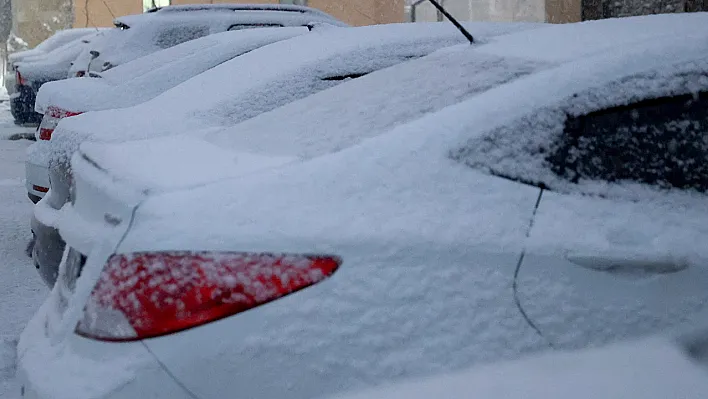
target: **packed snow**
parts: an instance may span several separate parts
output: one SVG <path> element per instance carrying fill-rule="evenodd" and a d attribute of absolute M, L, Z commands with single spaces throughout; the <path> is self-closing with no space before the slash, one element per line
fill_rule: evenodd
<path fill-rule="evenodd" d="M 0 254 L 3 269 L 0 281 L 0 353 L 0 398 L 12 398 L 20 392 L 14 384 L 16 353 L 16 346 L 20 333 L 31 316 L 37 309 L 46 295 L 47 291 L 35 269 L 30 258 L 25 254 L 24 250 L 31 237 L 29 226 L 29 218 L 31 214 L 31 203 L 27 198 L 23 182 L 24 168 L 24 151 L 30 142 L 26 140 L 13 140 L 19 136 L 32 133 L 33 129 L 19 127 L 14 125 L 7 96 L 2 89 L 0 96 L 0 195 L 2 228 L 0 232 Z"/>
<path fill-rule="evenodd" d="M 708 366 L 699 364 L 690 357 L 685 348 L 666 338 L 653 338 L 635 342 L 618 344 L 599 349 L 586 350 L 575 352 L 561 352 L 532 356 L 520 360 L 480 367 L 452 374 L 416 380 L 354 394 L 337 396 L 336 399 L 426 399 L 435 398 L 458 399 L 480 398 L 513 399 L 662 399 L 670 398 L 697 399 L 704 398 L 708 389 Z"/>
<path fill-rule="evenodd" d="M 309 32 L 304 26 L 290 28 L 266 28 L 254 30 L 224 32 L 189 41 L 173 47 L 150 54 L 101 73 L 101 78 L 75 78 L 49 83 L 43 86 L 38 93 L 35 108 L 37 112 L 43 113 L 48 106 L 54 106 L 75 112 L 127 107 L 144 102 L 198 74 L 235 57 L 267 44 L 286 39 Z"/>

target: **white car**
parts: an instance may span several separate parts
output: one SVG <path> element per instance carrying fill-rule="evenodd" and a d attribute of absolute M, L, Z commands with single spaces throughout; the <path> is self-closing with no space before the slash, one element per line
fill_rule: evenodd
<path fill-rule="evenodd" d="M 44 149 L 51 144 L 43 142 L 51 139 L 54 129 L 61 119 L 91 111 L 129 107 L 150 100 L 165 91 L 193 77 L 222 63 L 262 46 L 309 32 L 307 27 L 290 27 L 286 28 L 267 28 L 245 31 L 229 31 L 204 37 L 183 43 L 124 64 L 100 74 L 100 79 L 76 78 L 47 83 L 39 91 L 35 104 L 35 110 L 44 116 L 37 132 L 37 142 L 28 147 L 26 165 L 26 185 L 29 198 L 35 203 L 39 201 L 49 189 L 48 154 Z"/>
<path fill-rule="evenodd" d="M 45 54 L 25 58 L 14 64 L 15 74 L 15 92 L 10 96 L 11 104 L 11 110 L 16 123 L 39 123 L 42 116 L 34 111 L 36 93 L 44 83 L 55 80 L 64 79 L 71 63 L 83 49 L 103 33 L 101 32 L 94 32 L 59 47 Z"/>
<path fill-rule="evenodd" d="M 100 72 L 149 54 L 191 40 L 211 34 L 232 30 L 269 27 L 305 26 L 309 24 L 320 23 L 343 27 L 347 25 L 332 16 L 314 8 L 293 5 L 243 4 L 205 4 L 201 5 L 179 5 L 164 7 L 154 12 L 119 17 L 114 21 L 116 28 L 106 33 L 103 39 L 82 53 L 75 61 L 69 72 L 69 77 L 80 77 L 92 72 Z"/>
<path fill-rule="evenodd" d="M 708 391 L 708 371 L 706 354 L 708 350 L 708 332 L 704 331 L 696 341 L 683 342 L 665 338 L 654 338 L 612 345 L 605 348 L 530 356 L 521 360 L 481 367 L 453 374 L 396 384 L 392 386 L 349 395 L 338 396 L 337 399 L 426 399 L 435 398 L 458 399 L 582 399 L 612 398 L 617 399 L 664 399 L 668 398 L 703 399 Z M 696 351 L 696 346 L 703 351 L 702 355 Z"/>
<path fill-rule="evenodd" d="M 26 398 L 131 398 L 135 397 L 206 398 L 239 396 L 251 398 L 325 398 L 345 391 L 371 388 L 397 379 L 460 370 L 476 364 L 552 348 L 583 347 L 653 333 L 706 312 L 708 272 L 706 177 L 708 81 L 708 14 L 685 14 L 558 25 L 511 35 L 467 51 L 522 64 L 556 60 L 547 66 L 383 134 L 313 159 L 192 188 L 149 194 L 112 179 L 84 154 L 73 155 L 75 194 L 59 220 L 59 229 L 68 244 L 55 288 L 23 332 L 18 347 L 18 377 Z M 652 36 L 652 26 L 672 26 L 675 34 Z M 606 143 L 618 143 L 610 157 L 603 151 Z"/>
<path fill-rule="evenodd" d="M 8 55 L 6 61 L 6 66 L 4 82 L 7 92 L 10 96 L 14 92 L 16 83 L 15 76 L 14 64 L 27 58 L 39 56 L 43 55 L 63 45 L 80 38 L 96 32 L 98 30 L 103 30 L 103 28 L 96 29 L 94 28 L 75 28 L 56 31 L 53 35 L 38 45 L 34 48 L 28 50 L 16 52 Z"/>
<path fill-rule="evenodd" d="M 46 159 L 50 167 L 50 192 L 36 205 L 31 227 L 36 237 L 33 256 L 41 275 L 50 286 L 54 283 L 64 245 L 55 229 L 58 210 L 68 202 L 71 173 L 69 166 L 70 157 L 82 141 L 118 142 L 151 137 L 171 136 L 211 129 L 220 130 L 283 105 L 377 70 L 428 54 L 438 49 L 467 41 L 452 25 L 445 23 L 379 25 L 339 29 L 317 29 L 311 33 L 262 47 L 213 68 L 141 104 L 127 108 L 90 112 L 60 121 L 49 141 L 40 141 L 33 149 L 32 159 Z M 536 27 L 540 24 L 470 23 L 470 27 L 478 33 L 480 44 L 490 36 Z"/>

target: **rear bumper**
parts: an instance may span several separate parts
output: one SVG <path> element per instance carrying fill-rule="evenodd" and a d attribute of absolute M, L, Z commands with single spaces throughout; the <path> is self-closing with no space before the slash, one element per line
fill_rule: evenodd
<path fill-rule="evenodd" d="M 47 311 L 53 309 L 52 302 L 54 297 L 51 293 L 48 299 L 30 321 L 21 336 L 18 348 L 17 386 L 19 397 L 26 399 L 41 399 L 45 398 L 60 399 L 84 399 L 103 398 L 107 399 L 160 398 L 193 398 L 171 378 L 140 342 L 128 343 L 108 343 L 90 340 L 71 333 L 61 342 L 53 342 L 47 335 L 45 324 L 47 320 Z"/>
<path fill-rule="evenodd" d="M 50 186 L 48 166 L 35 160 L 28 159 L 25 164 L 26 180 L 26 188 L 31 200 L 34 197 L 42 199 L 47 192 L 37 188 L 44 188 L 48 189 Z M 36 203 L 38 201 L 32 201 Z"/>

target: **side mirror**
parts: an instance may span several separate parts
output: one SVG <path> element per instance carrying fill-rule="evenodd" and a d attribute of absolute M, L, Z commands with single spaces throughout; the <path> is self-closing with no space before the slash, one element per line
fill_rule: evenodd
<path fill-rule="evenodd" d="M 91 55 L 93 59 L 98 58 L 100 54 L 98 51 L 92 50 L 90 51 L 90 55 Z"/>

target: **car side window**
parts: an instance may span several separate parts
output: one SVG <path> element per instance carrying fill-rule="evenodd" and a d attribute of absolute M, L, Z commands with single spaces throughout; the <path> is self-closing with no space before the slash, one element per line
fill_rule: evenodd
<path fill-rule="evenodd" d="M 209 35 L 210 31 L 209 26 L 173 26 L 163 30 L 155 37 L 155 44 L 161 48 L 165 49 L 185 42 Z"/>
<path fill-rule="evenodd" d="M 697 95 L 690 94 L 657 98 L 602 110 L 579 116 L 569 116 L 565 123 L 563 133 L 551 148 L 546 160 L 555 174 L 574 183 L 584 179 L 610 181 L 608 182 L 629 181 L 653 185 L 663 188 L 693 189 L 703 192 L 708 191 L 708 92 L 702 92 Z"/>

